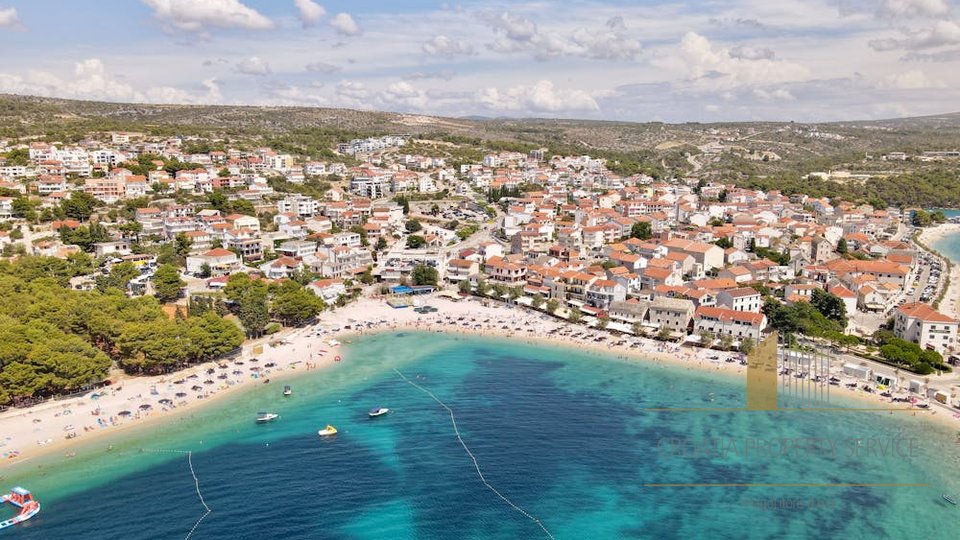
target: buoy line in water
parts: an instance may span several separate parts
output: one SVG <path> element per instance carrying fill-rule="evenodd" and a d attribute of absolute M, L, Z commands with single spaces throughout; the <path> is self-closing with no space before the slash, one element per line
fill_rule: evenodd
<path fill-rule="evenodd" d="M 192 451 L 188 453 L 188 462 L 193 479 L 194 477 L 196 491 L 201 502 L 205 509 L 205 513 L 197 520 L 185 538 L 185 540 L 189 540 L 189 539 L 200 524 L 212 511 L 206 503 L 200 490 L 198 477 L 196 475 L 192 463 Z"/>
<path fill-rule="evenodd" d="M 449 414 L 455 434 L 459 442 L 474 464 L 477 473 L 482 482 L 485 486 L 502 500 L 515 510 L 539 526 L 550 540 L 555 540 L 554 536 L 540 520 L 523 509 L 505 496 L 486 480 L 482 472 L 477 459 L 468 447 L 459 432 L 454 413 L 452 409 L 448 406 L 429 390 L 417 384 L 409 379 L 394 367 L 394 370 L 401 379 L 407 383 L 430 396 L 435 401 L 445 409 Z"/>
<path fill-rule="evenodd" d="M 184 540 L 189 540 L 199 525 L 212 511 L 205 501 L 199 486 L 199 480 L 195 472 L 192 462 L 192 451 L 176 450 L 169 450 L 163 449 L 159 450 L 147 449 L 140 449 L 140 452 L 151 453 L 167 453 L 186 454 L 188 458 L 188 465 L 195 484 L 195 489 L 201 503 L 205 509 L 205 513 L 195 522 L 186 536 Z"/>

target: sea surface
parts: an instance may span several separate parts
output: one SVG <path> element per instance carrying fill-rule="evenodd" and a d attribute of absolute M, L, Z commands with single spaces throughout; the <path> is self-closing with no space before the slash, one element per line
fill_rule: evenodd
<path fill-rule="evenodd" d="M 943 504 L 940 494 L 960 492 L 960 448 L 954 431 L 907 414 L 845 410 L 871 404 L 832 398 L 830 410 L 745 411 L 743 377 L 502 340 L 407 332 L 363 337 L 350 344 L 342 362 L 329 370 L 305 373 L 229 397 L 175 421 L 79 446 L 73 460 L 58 456 L 0 470 L 3 488 L 18 484 L 32 489 L 44 506 L 39 517 L 1 535 L 19 539 L 182 539 L 243 539 L 407 539 L 846 538 L 956 538 L 960 508 Z M 271 425 L 254 425 L 258 410 L 276 411 L 282 417 Z M 424 390 L 448 406 L 475 463 L 456 437 L 450 413 Z M 366 412 L 377 405 L 391 408 L 389 416 L 369 420 Z M 328 423 L 337 427 L 339 435 L 324 440 L 315 433 Z M 778 441 L 788 450 L 764 452 L 759 446 Z M 281 396 L 282 384 L 293 385 L 293 396 Z"/>
<path fill-rule="evenodd" d="M 955 264 L 960 264 L 960 233 L 950 233 L 944 235 L 938 240 L 931 243 L 931 247 L 950 259 Z M 946 210 L 945 208 L 944 213 L 949 218 L 960 216 L 960 210 Z"/>

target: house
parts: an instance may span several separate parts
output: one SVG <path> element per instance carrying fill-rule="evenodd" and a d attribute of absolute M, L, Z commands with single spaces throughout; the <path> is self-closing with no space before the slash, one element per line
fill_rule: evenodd
<path fill-rule="evenodd" d="M 604 279 L 599 279 L 594 281 L 587 287 L 585 300 L 590 305 L 605 310 L 615 301 L 625 301 L 627 291 L 624 285 L 615 281 Z"/>
<path fill-rule="evenodd" d="M 767 324 L 766 316 L 762 313 L 758 313 L 717 307 L 701 306 L 696 309 L 694 317 L 694 333 L 709 332 L 718 336 L 729 336 L 737 340 L 749 338 L 757 342 L 761 341 L 762 333 Z"/>
<path fill-rule="evenodd" d="M 479 265 L 477 261 L 464 259 L 451 259 L 447 264 L 446 279 L 454 284 L 464 280 L 468 280 L 473 276 L 479 274 Z"/>
<path fill-rule="evenodd" d="M 299 259 L 287 256 L 284 256 L 272 261 L 267 262 L 259 267 L 265 277 L 269 279 L 277 279 L 288 278 L 295 273 L 303 270 L 303 262 Z"/>
<path fill-rule="evenodd" d="M 316 295 L 328 303 L 333 303 L 341 296 L 346 294 L 346 287 L 344 283 L 341 279 L 318 279 L 308 284 L 307 288 L 311 290 Z"/>
<path fill-rule="evenodd" d="M 718 245 L 681 239 L 673 239 L 663 243 L 671 252 L 679 252 L 688 254 L 693 257 L 696 262 L 702 266 L 704 271 L 708 271 L 717 268 L 722 268 L 724 265 L 724 251 Z"/>
<path fill-rule="evenodd" d="M 298 258 L 302 258 L 307 255 L 314 254 L 317 250 L 317 243 L 310 241 L 289 241 L 281 244 L 277 249 L 277 253 L 290 257 Z"/>
<path fill-rule="evenodd" d="M 843 285 L 838 284 L 828 288 L 828 292 L 838 297 L 843 301 L 845 308 L 845 313 L 849 316 L 856 312 L 857 302 L 857 294 L 852 291 Z"/>
<path fill-rule="evenodd" d="M 223 219 L 234 229 L 248 229 L 259 232 L 260 230 L 260 221 L 256 217 L 239 214 L 230 214 Z"/>
<path fill-rule="evenodd" d="M 716 301 L 717 306 L 721 306 L 732 310 L 759 313 L 762 305 L 761 294 L 753 288 L 748 287 L 744 288 L 740 288 L 723 290 L 718 293 Z"/>
<path fill-rule="evenodd" d="M 0 197 L 0 220 L 7 220 L 13 218 L 13 198 L 9 197 Z"/>
<path fill-rule="evenodd" d="M 907 303 L 896 308 L 894 324 L 894 333 L 899 338 L 919 344 L 921 348 L 934 350 L 943 354 L 955 348 L 958 326 L 958 321 L 935 310 L 929 305 L 921 303 Z"/>
<path fill-rule="evenodd" d="M 730 279 L 738 284 L 750 282 L 754 279 L 753 274 L 749 269 L 743 266 L 735 266 L 728 268 L 726 268 L 720 271 L 717 276 L 722 279 Z"/>
<path fill-rule="evenodd" d="M 648 312 L 649 322 L 661 328 L 667 328 L 675 332 L 685 333 L 689 330 L 694 312 L 694 304 L 690 300 L 658 296 L 651 301 Z"/>
<path fill-rule="evenodd" d="M 111 256 L 117 257 L 118 256 L 130 254 L 131 252 L 130 242 L 127 240 L 118 240 L 120 241 L 100 242 L 94 244 L 94 256 L 98 258 L 100 257 Z"/>
<path fill-rule="evenodd" d="M 649 302 L 641 301 L 613 301 L 609 306 L 607 311 L 611 320 L 631 324 L 638 322 L 643 323 L 647 316 L 649 308 Z"/>
<path fill-rule="evenodd" d="M 660 285 L 665 285 L 672 286 L 682 284 L 682 278 L 677 271 L 672 268 L 668 268 L 649 266 L 642 271 L 641 278 L 641 286 L 645 289 L 654 289 Z"/>
<path fill-rule="evenodd" d="M 524 280 L 526 276 L 526 267 L 509 262 L 505 258 L 498 256 L 487 258 L 484 267 L 484 271 L 489 277 L 490 281 L 507 284 L 516 284 Z"/>
<path fill-rule="evenodd" d="M 215 248 L 200 255 L 192 256 L 188 256 L 186 260 L 186 270 L 188 274 L 201 275 L 204 266 L 209 267 L 210 271 L 213 276 L 219 276 L 228 275 L 240 268 L 240 261 L 238 256 L 231 251 L 221 248 Z"/>

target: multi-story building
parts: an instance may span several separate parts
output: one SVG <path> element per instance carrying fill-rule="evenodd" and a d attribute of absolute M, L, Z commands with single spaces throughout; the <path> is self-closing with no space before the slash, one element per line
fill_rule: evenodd
<path fill-rule="evenodd" d="M 690 327 L 694 311 L 694 305 L 692 301 L 686 299 L 672 298 L 658 296 L 651 301 L 648 313 L 649 321 L 653 324 L 661 328 L 667 328 L 675 332 L 686 333 Z"/>
<path fill-rule="evenodd" d="M 285 213 L 291 213 L 295 214 L 301 218 L 309 218 L 319 213 L 320 209 L 320 202 L 308 196 L 300 195 L 291 195 L 282 200 L 277 203 L 278 212 L 282 214 Z"/>
<path fill-rule="evenodd" d="M 706 331 L 718 336 L 729 336 L 738 340 L 748 337 L 756 342 L 761 341 L 762 333 L 767 324 L 766 315 L 748 311 L 706 306 L 701 306 L 696 309 L 694 320 L 694 332 L 698 333 Z"/>
<path fill-rule="evenodd" d="M 741 311 L 757 313 L 761 312 L 762 301 L 760 293 L 754 289 L 749 287 L 730 289 L 720 291 L 717 295 L 716 304 L 720 306 L 737 311 Z"/>
<path fill-rule="evenodd" d="M 929 305 L 921 303 L 910 303 L 899 306 L 896 310 L 894 324 L 894 333 L 899 338 L 919 344 L 922 348 L 935 350 L 943 354 L 955 348 L 958 328 L 958 321 L 935 310 Z"/>

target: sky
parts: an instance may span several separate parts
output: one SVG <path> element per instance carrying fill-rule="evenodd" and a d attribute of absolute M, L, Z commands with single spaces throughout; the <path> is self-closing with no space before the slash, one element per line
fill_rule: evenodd
<path fill-rule="evenodd" d="M 652 0 L 479 2 L 271 0 L 0 0 L 0 92 L 123 102 L 322 106 L 449 116 L 525 117 L 682 122 L 775 120 L 808 122 L 901 117 L 960 111 L 960 0 L 690 0 L 686 2 Z"/>

